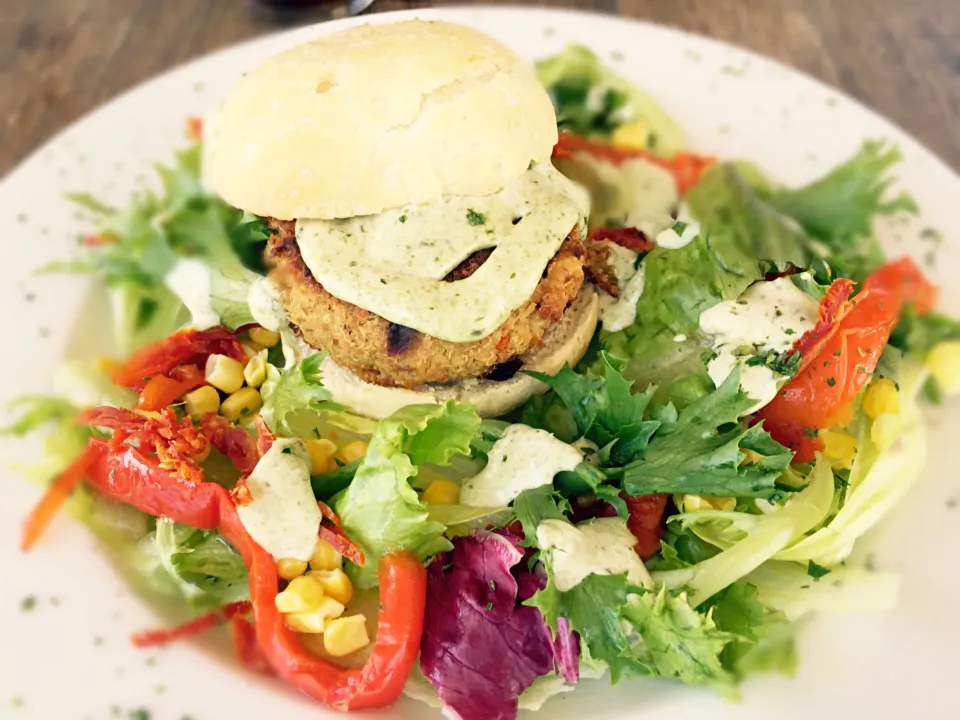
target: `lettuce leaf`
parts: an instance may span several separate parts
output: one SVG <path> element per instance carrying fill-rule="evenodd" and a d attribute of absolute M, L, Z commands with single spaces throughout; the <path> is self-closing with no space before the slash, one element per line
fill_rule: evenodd
<path fill-rule="evenodd" d="M 156 169 L 161 181 L 161 192 L 146 191 L 139 194 L 123 209 L 112 208 L 83 193 L 68 196 L 92 217 L 97 243 L 85 242 L 80 260 L 53 263 L 43 268 L 41 272 L 73 272 L 92 273 L 101 278 L 110 293 L 113 310 L 114 330 L 119 350 L 125 354 L 146 343 L 162 339 L 183 322 L 182 302 L 165 284 L 165 278 L 181 257 L 198 257 L 220 272 L 237 275 L 246 267 L 262 269 L 259 256 L 269 232 L 262 220 L 235 209 L 204 191 L 199 181 L 200 145 L 178 152 L 173 166 L 158 165 Z"/>
<path fill-rule="evenodd" d="M 814 532 L 778 552 L 775 559 L 790 560 L 805 563 L 811 560 L 824 567 L 833 567 L 848 557 L 856 540 L 871 528 L 904 498 L 919 476 L 926 460 L 927 438 L 918 397 L 928 374 L 924 368 L 908 363 L 903 370 L 900 386 L 900 411 L 898 415 L 879 416 L 887 426 L 883 434 L 896 440 L 885 446 L 878 446 L 873 435 L 878 420 L 863 419 L 857 443 L 858 451 L 848 477 L 841 490 L 840 506 L 835 515 Z"/>
<path fill-rule="evenodd" d="M 823 177 L 801 188 L 778 190 L 767 198 L 770 206 L 797 222 L 809 236 L 825 244 L 833 256 L 832 262 L 845 266 L 858 281 L 884 261 L 882 250 L 876 240 L 864 241 L 873 236 L 873 223 L 877 216 L 891 214 L 898 211 L 917 212 L 916 202 L 904 192 L 892 199 L 885 198 L 895 178 L 888 171 L 903 158 L 898 147 L 874 140 L 868 141 L 850 158 Z"/>
<path fill-rule="evenodd" d="M 669 157 L 684 149 L 685 143 L 682 130 L 651 97 L 613 72 L 587 47 L 570 43 L 557 55 L 537 62 L 535 66 L 540 82 L 548 89 L 554 104 L 560 129 L 595 138 L 607 138 L 616 127 L 626 122 L 635 122 L 647 130 L 647 149 L 658 155 Z"/>
<path fill-rule="evenodd" d="M 260 414 L 273 432 L 287 436 L 295 434 L 290 427 L 288 417 L 294 413 L 303 411 L 320 412 L 326 410 L 338 410 L 342 407 L 331 401 L 332 395 L 322 384 L 321 366 L 326 356 L 326 353 L 314 353 L 290 368 L 281 370 L 271 364 L 267 364 L 267 378 L 261 387 L 261 395 L 263 402 Z"/>
<path fill-rule="evenodd" d="M 700 221 L 702 229 L 712 237 L 733 243 L 758 260 L 766 260 L 781 269 L 791 264 L 806 268 L 812 258 L 806 237 L 796 226 L 785 219 L 783 214 L 762 200 L 744 177 L 740 167 L 732 163 L 721 163 L 709 170 L 684 198 L 694 216 Z"/>
<path fill-rule="evenodd" d="M 720 656 L 723 666 L 740 679 L 755 673 L 772 672 L 791 675 L 795 672 L 798 661 L 795 640 L 795 627 L 790 621 L 790 615 L 773 608 L 773 604 L 764 602 L 756 586 L 747 581 L 737 581 L 712 597 L 704 607 L 705 612 L 711 610 L 718 629 L 737 636 L 723 650 Z"/>
<path fill-rule="evenodd" d="M 763 603 L 776 608 L 792 621 L 814 612 L 834 613 L 853 612 L 883 612 L 896 606 L 900 584 L 900 577 L 892 573 L 882 573 L 855 567 L 836 567 L 820 578 L 812 578 L 804 565 L 791 562 L 772 561 L 762 565 L 747 576 L 748 581 L 757 588 L 757 596 Z"/>
<path fill-rule="evenodd" d="M 776 492 L 775 481 L 792 461 L 792 453 L 774 440 L 759 424 L 744 430 L 736 419 L 754 402 L 739 388 L 739 370 L 730 374 L 717 390 L 701 398 L 679 412 L 676 422 L 662 425 L 639 459 L 624 467 L 622 479 L 625 492 L 631 495 L 665 493 L 696 494 L 744 497 L 771 497 Z M 743 464 L 745 449 L 761 455 L 760 461 Z"/>
<path fill-rule="evenodd" d="M 688 592 L 691 603 L 697 606 L 751 572 L 822 522 L 832 507 L 834 496 L 833 474 L 828 461 L 821 457 L 811 472 L 808 485 L 800 492 L 794 495 L 781 507 L 761 517 L 743 539 L 719 553 L 688 567 L 653 573 L 654 580 L 671 588 L 683 588 Z"/>
<path fill-rule="evenodd" d="M 156 588 L 165 584 L 196 611 L 217 609 L 226 604 L 249 599 L 248 573 L 239 554 L 217 532 L 197 529 L 157 517 L 155 529 L 141 539 L 136 556 L 132 556 L 127 570 L 141 575 L 141 579 Z"/>
<path fill-rule="evenodd" d="M 636 322 L 623 330 L 613 333 L 601 333 L 600 346 L 610 354 L 625 361 L 624 376 L 642 388 L 655 383 L 659 386 L 658 397 L 684 405 L 711 390 L 714 386 L 706 373 L 705 355 L 710 354 L 710 341 L 700 332 L 699 319 L 702 312 L 722 301 L 736 299 L 754 282 L 763 277 L 758 259 L 742 248 L 739 239 L 730 232 L 719 233 L 705 232 L 680 249 L 655 248 L 644 258 L 645 287 L 637 306 Z M 594 362 L 591 369 L 596 375 L 604 372 Z"/>
<path fill-rule="evenodd" d="M 542 585 L 533 574 L 520 565 L 523 555 L 510 538 L 490 533 L 475 533 L 456 540 L 452 554 L 439 557 L 429 568 L 426 622 L 421 643 L 420 666 L 444 703 L 463 720 L 516 717 L 518 697 L 540 676 L 554 675 L 556 667 L 566 668 L 567 680 L 577 680 L 578 653 L 576 640 L 567 629 L 554 640 L 542 616 L 536 609 L 518 604 L 524 597 L 524 589 Z"/>
<path fill-rule="evenodd" d="M 593 483 L 587 475 L 565 495 L 596 490 L 605 479 L 621 479 L 623 488 L 628 495 L 671 493 L 770 498 L 778 492 L 775 482 L 792 460 L 792 453 L 774 440 L 758 425 L 744 430 L 737 417 L 754 404 L 739 387 L 739 371 L 731 374 L 719 388 L 701 397 L 679 412 L 671 405 L 660 405 L 653 400 L 656 388 L 648 387 L 644 392 L 634 392 L 634 384 L 624 378 L 617 359 L 601 352 L 602 377 L 576 372 L 565 366 L 556 376 L 534 375 L 550 387 L 565 409 L 579 435 L 597 444 L 599 468 L 589 467 L 599 477 Z M 758 462 L 743 464 L 747 449 L 762 456 Z"/>
<path fill-rule="evenodd" d="M 447 465 L 455 454 L 469 454 L 471 441 L 481 423 L 474 409 L 450 402 L 444 405 L 416 405 L 403 408 L 378 424 L 369 442 L 366 454 L 356 471 L 353 482 L 333 499 L 333 506 L 341 519 L 343 530 L 364 552 L 366 563 L 363 568 L 351 567 L 354 583 L 363 588 L 375 586 L 378 560 L 386 551 L 396 548 L 406 548 L 422 559 L 451 548 L 451 544 L 443 535 L 445 526 L 429 519 L 427 508 L 410 484 L 421 464 Z"/>
<path fill-rule="evenodd" d="M 960 320 L 934 312 L 922 315 L 918 314 L 913 306 L 907 306 L 903 312 L 899 323 L 889 340 L 890 344 L 905 352 L 913 354 L 918 358 L 923 358 L 929 350 L 939 343 L 960 340 Z"/>
<path fill-rule="evenodd" d="M 560 593 L 552 579 L 548 565 L 548 585 L 526 603 L 540 609 L 552 629 L 561 618 L 568 618 L 571 628 L 579 634 L 591 657 L 608 665 L 613 684 L 624 677 L 647 676 L 673 677 L 689 684 L 706 684 L 733 695 L 734 676 L 721 665 L 720 653 L 736 637 L 718 629 L 710 614 L 699 613 L 689 605 L 684 595 L 670 593 L 663 589 L 654 593 L 629 584 L 624 575 L 589 575 L 572 589 Z"/>

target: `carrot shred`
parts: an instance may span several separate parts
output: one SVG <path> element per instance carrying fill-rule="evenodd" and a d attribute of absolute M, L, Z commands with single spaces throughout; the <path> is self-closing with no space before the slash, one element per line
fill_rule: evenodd
<path fill-rule="evenodd" d="M 222 620 L 231 621 L 241 615 L 251 611 L 251 603 L 246 601 L 228 604 L 219 610 L 205 613 L 186 623 L 170 629 L 155 629 L 137 632 L 132 637 L 132 642 L 135 647 L 142 648 L 164 645 L 177 640 L 195 636 L 215 626 Z"/>
<path fill-rule="evenodd" d="M 83 478 L 89 468 L 96 462 L 102 451 L 102 447 L 91 443 L 84 450 L 73 462 L 70 466 L 53 481 L 39 502 L 33 509 L 24 523 L 21 539 L 20 548 L 25 552 L 31 549 L 45 531 L 57 513 Z"/>
<path fill-rule="evenodd" d="M 200 142 L 203 137 L 203 121 L 201 118 L 194 116 L 189 116 L 186 121 L 186 131 L 189 138 L 196 142 Z"/>

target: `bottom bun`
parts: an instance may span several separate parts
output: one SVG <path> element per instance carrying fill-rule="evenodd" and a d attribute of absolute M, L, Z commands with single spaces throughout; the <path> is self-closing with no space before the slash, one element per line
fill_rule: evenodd
<path fill-rule="evenodd" d="M 438 383 L 426 384 L 414 389 L 383 387 L 365 382 L 351 372 L 336 364 L 328 357 L 321 366 L 324 386 L 332 393 L 334 401 L 350 408 L 356 413 L 378 419 L 386 417 L 404 406 L 415 404 L 440 404 L 450 400 L 474 406 L 481 417 L 496 417 L 515 409 L 533 395 L 542 393 L 548 388 L 545 384 L 521 372 L 525 369 L 554 375 L 567 363 L 572 366 L 583 356 L 591 340 L 598 321 L 599 300 L 592 286 L 585 286 L 559 322 L 544 335 L 543 343 L 523 356 L 524 363 L 516 375 L 507 380 L 497 381 L 477 378 L 442 384 Z"/>

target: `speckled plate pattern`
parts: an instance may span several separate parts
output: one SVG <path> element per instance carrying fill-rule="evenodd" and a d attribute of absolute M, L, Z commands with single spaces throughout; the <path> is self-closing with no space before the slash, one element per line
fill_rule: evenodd
<path fill-rule="evenodd" d="M 231 48 L 178 68 L 117 98 L 45 144 L 0 184 L 0 226 L 5 230 L 5 280 L 0 286 L 4 328 L 2 402 L 25 392 L 50 392 L 54 368 L 66 356 L 97 356 L 106 337 L 106 305 L 89 278 L 33 275 L 34 267 L 72 254 L 85 221 L 62 196 L 67 191 L 85 191 L 119 204 L 152 178 L 152 162 L 168 162 L 174 149 L 184 145 L 184 117 L 204 114 L 245 70 L 288 45 L 358 22 L 384 22 L 405 17 L 442 18 L 467 24 L 498 37 L 532 62 L 574 40 L 592 46 L 618 71 L 648 91 L 685 127 L 691 148 L 704 153 L 755 160 L 782 182 L 803 183 L 847 157 L 867 138 L 888 138 L 899 143 L 906 159 L 899 171 L 900 185 L 915 195 L 923 210 L 921 218 L 895 219 L 877 230 L 890 251 L 918 257 L 943 287 L 943 308 L 960 314 L 960 179 L 937 158 L 895 126 L 840 93 L 780 65 L 726 45 L 665 28 L 608 17 L 534 9 L 467 9 L 408 11 L 300 29 Z M 67 516 L 62 516 L 28 557 L 16 550 L 19 524 L 40 493 L 10 468 L 36 459 L 37 443 L 4 441 L 0 512 L 0 620 L 0 718 L 74 720 L 139 717 L 160 720 L 281 717 L 286 720 L 331 717 L 335 714 L 274 682 L 235 668 L 218 634 L 158 650 L 138 651 L 129 646 L 131 632 L 164 623 L 164 618 L 130 592 L 90 533 Z M 662 681 L 629 681 L 611 690 L 604 681 L 586 681 L 578 691 L 550 701 L 542 713 L 551 719 L 660 717 L 727 719 L 895 717 L 918 713 L 927 718 L 960 718 L 960 628 L 953 606 L 960 593 L 960 508 L 960 478 L 954 458 L 960 415 L 956 404 L 931 411 L 931 459 L 917 490 L 863 543 L 879 568 L 904 574 L 899 607 L 883 614 L 817 617 L 804 625 L 801 642 L 801 668 L 795 678 L 759 677 L 745 684 L 742 703 L 731 704 L 705 692 Z M 406 699 L 377 718 L 439 718 L 438 713 Z M 924 228 L 941 230 L 945 242 L 934 245 Z"/>

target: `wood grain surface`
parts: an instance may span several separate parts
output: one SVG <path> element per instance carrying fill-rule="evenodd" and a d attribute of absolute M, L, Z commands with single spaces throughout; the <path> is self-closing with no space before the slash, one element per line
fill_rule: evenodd
<path fill-rule="evenodd" d="M 954 169 L 960 169 L 960 0 L 563 0 L 544 4 L 589 9 L 649 20 L 725 40 L 780 60 L 841 89 L 887 115 L 944 158 Z M 275 30 L 290 22 L 257 10 L 249 0 L 4 0 L 0 31 L 0 177 L 58 130 L 118 93 L 170 67 L 210 51 Z M 377 0 L 372 12 L 431 5 L 426 3 Z M 300 15 L 291 22 L 310 22 L 318 18 Z"/>

